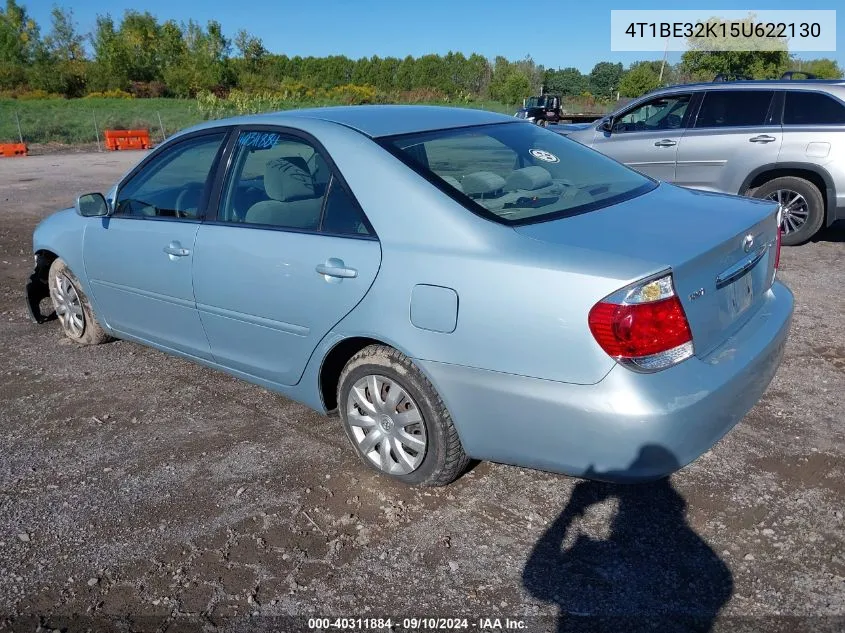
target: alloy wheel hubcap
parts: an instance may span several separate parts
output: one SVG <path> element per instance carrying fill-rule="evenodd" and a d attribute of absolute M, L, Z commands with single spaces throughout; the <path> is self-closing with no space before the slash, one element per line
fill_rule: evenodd
<path fill-rule="evenodd" d="M 806 222 L 809 216 L 809 207 L 807 201 L 802 195 L 795 191 L 779 189 L 765 197 L 766 199 L 774 201 L 778 203 L 782 211 L 781 228 L 783 233 L 786 234 L 799 230 Z"/>
<path fill-rule="evenodd" d="M 425 457 L 427 442 L 425 426 L 417 404 L 404 388 L 391 379 L 380 375 L 368 375 L 356 381 L 349 393 L 346 406 L 347 418 L 353 437 L 359 448 L 369 461 L 381 471 L 391 474 L 406 475 L 417 469 Z"/>
<path fill-rule="evenodd" d="M 65 275 L 59 273 L 55 280 L 55 287 L 50 291 L 56 313 L 65 330 L 75 337 L 82 336 L 84 329 L 84 315 L 79 296 L 73 285 Z"/>

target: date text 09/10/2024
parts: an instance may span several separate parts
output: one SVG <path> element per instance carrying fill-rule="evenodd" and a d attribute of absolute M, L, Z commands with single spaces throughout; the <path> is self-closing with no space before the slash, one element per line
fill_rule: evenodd
<path fill-rule="evenodd" d="M 307 627 L 312 630 L 345 630 L 349 631 L 362 630 L 380 630 L 398 628 L 401 622 L 401 630 L 413 631 L 420 630 L 465 630 L 470 629 L 480 631 L 517 630 L 523 630 L 528 627 L 523 620 L 506 618 L 405 618 L 400 621 L 387 618 L 309 618 Z"/>

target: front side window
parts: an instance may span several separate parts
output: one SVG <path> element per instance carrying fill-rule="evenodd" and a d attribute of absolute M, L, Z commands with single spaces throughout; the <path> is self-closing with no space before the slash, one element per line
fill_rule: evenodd
<path fill-rule="evenodd" d="M 527 123 L 506 123 L 399 136 L 381 140 L 383 146 L 477 213 L 506 224 L 520 224 L 557 218 L 598 209 L 644 193 L 657 186 L 653 181 L 605 156 L 558 134 Z"/>
<path fill-rule="evenodd" d="M 774 92 L 766 90 L 719 90 L 708 91 L 705 95 L 696 120 L 695 128 L 758 126 L 766 125 L 770 106 Z"/>
<path fill-rule="evenodd" d="M 614 122 L 613 133 L 679 129 L 684 125 L 684 121 L 690 100 L 689 94 L 660 97 L 650 100 L 625 114 Z"/>
<path fill-rule="evenodd" d="M 809 92 L 787 91 L 785 97 L 783 125 L 828 125 L 845 124 L 845 105 L 826 94 L 818 92 Z"/>
<path fill-rule="evenodd" d="M 204 211 L 201 207 L 207 183 L 214 164 L 226 136 L 226 131 L 194 137 L 178 143 L 155 157 L 119 189 L 115 203 L 115 213 L 122 216 L 197 220 Z"/>
<path fill-rule="evenodd" d="M 217 221 L 318 231 L 330 172 L 325 161 L 312 145 L 302 139 L 275 132 L 259 131 L 244 131 L 239 134 L 233 155 L 231 172 L 226 185 Z"/>

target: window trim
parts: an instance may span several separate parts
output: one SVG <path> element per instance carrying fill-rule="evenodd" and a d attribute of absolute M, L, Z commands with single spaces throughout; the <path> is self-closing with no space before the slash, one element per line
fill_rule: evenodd
<path fill-rule="evenodd" d="M 215 187 L 219 164 L 230 139 L 232 126 L 215 126 L 181 135 L 163 143 L 155 148 L 128 173 L 119 181 L 115 189 L 114 200 L 114 207 L 108 217 L 118 219 L 141 220 L 164 222 L 175 222 L 199 224 L 203 222 L 208 213 L 211 194 Z M 151 216 L 135 216 L 118 212 L 118 203 L 121 191 L 131 180 L 163 154 L 186 142 L 205 136 L 211 136 L 223 134 L 223 139 L 213 161 L 206 180 L 201 198 L 197 218 L 187 218 Z"/>
<path fill-rule="evenodd" d="M 433 171 L 422 166 L 393 144 L 394 139 L 421 135 L 434 134 L 441 132 L 465 131 L 477 128 L 484 128 L 515 124 L 508 121 L 504 122 L 442 128 L 413 133 L 384 136 L 374 139 L 379 146 L 429 183 L 470 212 L 484 219 L 509 228 L 548 222 L 569 217 L 573 217 L 619 204 L 646 194 L 659 186 L 659 182 L 648 175 L 636 172 L 647 181 L 639 187 L 614 198 L 612 202 L 605 204 L 606 200 L 598 201 L 578 207 L 578 211 L 564 210 L 542 216 L 533 216 L 517 220 L 507 220 L 487 209 L 450 185 Z M 566 142 L 573 143 L 587 151 L 594 152 L 612 161 L 613 159 L 591 148 L 556 133 L 547 131 L 560 137 Z M 620 163 L 621 168 L 633 170 Z M 520 123 L 524 125 L 534 125 L 530 123 Z"/>
<path fill-rule="evenodd" d="M 218 163 L 215 184 L 210 194 L 208 208 L 202 223 L 208 225 L 267 230 L 353 239 L 374 240 L 378 241 L 378 237 L 362 206 L 346 181 L 329 153 L 317 138 L 301 129 L 269 124 L 243 124 L 233 126 L 223 154 L 225 158 Z M 317 230 L 252 223 L 231 222 L 218 219 L 225 189 L 229 179 L 233 177 L 235 150 L 237 146 L 237 140 L 242 132 L 273 132 L 308 144 L 324 159 L 329 170 L 329 178 L 321 204 L 320 219 Z M 321 231 L 330 187 L 335 177 L 359 211 L 370 234 L 338 234 Z"/>
<path fill-rule="evenodd" d="M 680 127 L 675 130 L 683 130 L 688 129 L 693 108 L 698 105 L 695 101 L 696 92 L 692 91 L 686 91 L 682 90 L 680 91 L 657 95 L 653 95 L 646 99 L 642 100 L 613 116 L 614 122 L 618 121 L 637 109 L 646 105 L 652 101 L 659 99 L 663 99 L 683 96 L 688 94 L 689 100 L 687 108 L 682 118 Z M 660 132 L 664 134 L 674 130 L 668 129 L 666 130 L 648 130 L 612 131 L 610 136 L 644 133 L 651 133 Z"/>
<path fill-rule="evenodd" d="M 756 88 L 743 88 L 716 90 L 703 90 L 699 106 L 695 114 L 695 119 L 689 129 L 692 130 L 737 130 L 775 127 L 779 125 L 773 118 L 776 110 L 777 98 L 777 90 L 765 87 Z M 747 93 L 749 92 L 771 92 L 770 100 L 762 123 L 737 126 L 707 126 L 697 127 L 698 119 L 703 108 L 707 95 L 711 93 Z"/>
<path fill-rule="evenodd" d="M 841 123 L 786 123 L 785 118 L 787 93 L 818 94 L 833 100 L 845 110 L 845 101 L 833 94 L 822 90 L 789 89 L 787 90 L 782 90 L 782 105 L 780 122 L 783 127 L 790 129 L 808 127 L 820 128 L 837 127 L 845 126 L 845 122 Z"/>

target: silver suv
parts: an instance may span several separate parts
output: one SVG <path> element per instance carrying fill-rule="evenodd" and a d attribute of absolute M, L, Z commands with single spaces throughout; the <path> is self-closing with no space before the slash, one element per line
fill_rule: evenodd
<path fill-rule="evenodd" d="M 775 81 L 736 81 L 672 86 L 649 93 L 598 122 L 580 126 L 560 126 L 560 132 L 654 178 L 688 187 L 775 200 L 783 207 L 783 244 L 793 245 L 808 241 L 819 229 L 845 217 L 845 80 L 779 80 Z"/>

